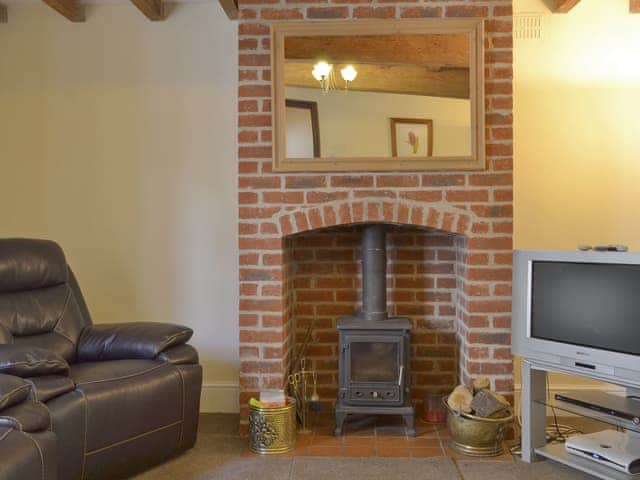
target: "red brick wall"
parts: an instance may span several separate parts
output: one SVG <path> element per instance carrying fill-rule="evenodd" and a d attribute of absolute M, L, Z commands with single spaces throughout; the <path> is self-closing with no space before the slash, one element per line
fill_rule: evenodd
<path fill-rule="evenodd" d="M 457 233 L 455 267 L 457 271 L 456 324 L 459 348 L 459 376 L 466 382 L 472 375 L 489 374 L 497 389 L 509 394 L 512 388 L 512 365 L 509 353 L 512 223 L 512 69 L 511 0 L 432 0 L 420 2 L 348 0 L 240 0 L 239 43 L 239 119 L 238 144 L 239 166 L 239 220 L 241 405 L 246 415 L 246 400 L 261 388 L 283 384 L 294 346 L 293 329 L 296 295 L 303 290 L 292 288 L 298 276 L 295 244 L 290 235 L 315 229 L 364 221 L 387 221 Z M 486 148 L 488 168 L 485 172 L 425 172 L 330 174 L 276 174 L 271 171 L 272 126 L 270 88 L 270 22 L 291 19 L 331 19 L 444 17 L 485 16 Z M 416 302 L 419 294 L 427 299 L 429 289 L 415 288 Z M 418 286 L 422 277 L 416 273 L 415 279 Z"/>

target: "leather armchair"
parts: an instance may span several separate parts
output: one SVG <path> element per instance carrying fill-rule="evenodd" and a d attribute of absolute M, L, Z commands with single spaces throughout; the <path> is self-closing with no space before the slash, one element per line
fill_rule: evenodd
<path fill-rule="evenodd" d="M 22 377 L 30 389 L 29 397 L 20 408 L 20 415 L 3 421 L 0 413 L 0 427 L 17 431 L 18 424 L 27 425 L 30 430 L 43 428 L 46 411 L 48 422 L 44 432 L 54 435 L 58 479 L 65 480 L 125 478 L 192 447 L 196 439 L 202 376 L 196 350 L 187 343 L 193 333 L 191 329 L 182 326 L 159 323 L 92 324 L 88 309 L 75 278 L 59 246 L 51 241 L 20 239 L 0 239 L 0 374 Z"/>

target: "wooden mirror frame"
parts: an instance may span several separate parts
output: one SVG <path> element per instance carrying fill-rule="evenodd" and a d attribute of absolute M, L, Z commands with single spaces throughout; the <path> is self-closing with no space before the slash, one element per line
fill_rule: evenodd
<path fill-rule="evenodd" d="M 461 19 L 382 20 L 347 22 L 289 22 L 272 24 L 271 29 L 272 51 L 272 96 L 274 104 L 273 117 L 274 134 L 273 151 L 273 170 L 279 172 L 335 172 L 358 171 L 412 171 L 459 170 L 485 170 L 484 105 L 484 19 L 479 18 Z M 303 159 L 293 158 L 286 158 L 285 86 L 284 77 L 285 53 L 285 40 L 287 36 L 372 35 L 397 34 L 431 34 L 460 33 L 469 34 L 470 49 L 471 152 L 471 156 L 443 157 L 347 157 Z"/>

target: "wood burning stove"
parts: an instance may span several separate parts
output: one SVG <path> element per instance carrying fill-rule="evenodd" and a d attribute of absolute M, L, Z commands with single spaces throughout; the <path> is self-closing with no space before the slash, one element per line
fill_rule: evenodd
<path fill-rule="evenodd" d="M 403 415 L 409 435 L 415 435 L 414 424 L 414 411 L 411 403 L 409 384 L 409 361 L 411 324 L 408 318 L 388 318 L 386 306 L 386 230 L 383 224 L 371 224 L 364 227 L 362 239 L 362 274 L 363 308 L 353 316 L 339 318 L 337 324 L 339 335 L 339 390 L 336 408 L 336 435 L 341 435 L 345 417 L 350 414 L 391 415 Z"/>

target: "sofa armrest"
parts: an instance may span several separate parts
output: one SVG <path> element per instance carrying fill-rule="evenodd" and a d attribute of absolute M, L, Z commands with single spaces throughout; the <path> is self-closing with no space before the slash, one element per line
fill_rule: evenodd
<path fill-rule="evenodd" d="M 0 374 L 0 413 L 3 410 L 25 401 L 31 393 L 31 384 L 22 378 L 11 375 L 4 374 Z"/>
<path fill-rule="evenodd" d="M 177 325 L 154 322 L 131 322 L 133 323 L 89 325 L 83 330 L 78 343 L 77 357 L 79 362 L 131 359 L 154 359 L 161 353 L 169 348 L 186 343 L 191 338 L 193 331 L 189 328 Z"/>
<path fill-rule="evenodd" d="M 197 350 L 189 344 L 183 344 L 168 348 L 159 354 L 156 359 L 176 365 L 194 365 L 199 363 L 199 358 Z"/>
<path fill-rule="evenodd" d="M 61 374 L 66 375 L 69 370 L 69 365 L 63 357 L 52 351 L 41 348 L 24 345 L 12 344 L 0 344 L 0 373 L 22 377 L 30 377 L 54 374 Z"/>

